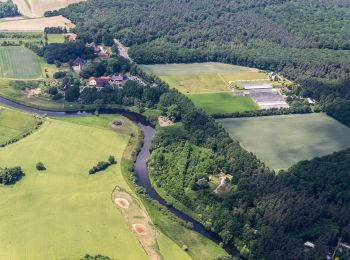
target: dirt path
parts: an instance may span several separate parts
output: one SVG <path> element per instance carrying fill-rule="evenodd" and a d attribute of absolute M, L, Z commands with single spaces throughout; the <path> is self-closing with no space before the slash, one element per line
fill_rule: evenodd
<path fill-rule="evenodd" d="M 158 231 L 155 229 L 151 220 L 147 213 L 140 203 L 128 193 L 120 190 L 117 186 L 112 193 L 112 201 L 116 206 L 117 209 L 122 213 L 125 220 L 130 229 L 134 232 L 137 238 L 150 258 L 152 260 L 161 260 L 161 257 L 158 252 L 156 239 L 158 235 Z"/>

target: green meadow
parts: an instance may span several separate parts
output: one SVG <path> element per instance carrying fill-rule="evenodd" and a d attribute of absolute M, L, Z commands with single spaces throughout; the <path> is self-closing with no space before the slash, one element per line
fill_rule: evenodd
<path fill-rule="evenodd" d="M 4 107 L 0 107 L 0 145 L 14 138 L 18 138 L 23 134 L 31 130 L 36 126 L 37 120 L 30 114 L 17 111 Z"/>
<path fill-rule="evenodd" d="M 64 35 L 62 34 L 47 34 L 48 42 L 49 44 L 54 43 L 63 43 L 64 41 Z"/>
<path fill-rule="evenodd" d="M 235 96 L 230 92 L 226 92 L 222 93 L 200 94 L 193 94 L 188 96 L 193 102 L 196 106 L 203 109 L 210 114 L 219 113 L 226 113 L 239 112 L 258 109 L 258 106 L 252 101 L 250 97 L 246 96 Z"/>
<path fill-rule="evenodd" d="M 0 77 L 5 78 L 27 79 L 31 79 L 38 78 L 42 76 L 42 70 L 38 58 L 33 52 L 28 49 L 24 47 L 0 47 Z"/>
<path fill-rule="evenodd" d="M 274 169 L 285 169 L 302 160 L 307 160 L 315 157 L 329 154 L 333 152 L 342 150 L 350 147 L 350 128 L 340 123 L 334 119 L 322 113 L 318 114 L 313 114 L 295 115 L 273 116 L 254 118 L 231 118 L 218 120 L 227 130 L 233 139 L 238 140 L 245 149 L 252 152 L 268 166 Z"/>
<path fill-rule="evenodd" d="M 176 89 L 185 94 L 193 101 L 195 105 L 203 109 L 210 114 L 217 113 L 228 113 L 239 112 L 258 109 L 258 106 L 248 97 L 234 96 L 229 83 L 231 80 L 236 85 L 241 85 L 244 81 L 267 82 L 267 77 L 266 73 L 254 68 L 239 66 L 229 64 L 210 62 L 205 63 L 175 64 L 141 65 L 144 71 L 157 75 L 171 87 Z"/>

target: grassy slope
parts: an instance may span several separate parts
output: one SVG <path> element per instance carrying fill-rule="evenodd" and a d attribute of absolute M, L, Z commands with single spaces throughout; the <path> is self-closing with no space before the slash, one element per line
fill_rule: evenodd
<path fill-rule="evenodd" d="M 227 130 L 233 138 L 240 141 L 243 147 L 255 154 L 270 167 L 275 169 L 288 168 L 293 164 L 301 160 L 311 159 L 317 156 L 321 156 L 350 147 L 350 129 L 324 114 L 309 114 L 305 115 L 297 115 L 275 116 L 256 118 L 226 119 L 219 120 Z"/>
<path fill-rule="evenodd" d="M 197 107 L 203 108 L 207 112 L 210 114 L 217 113 L 228 113 L 245 111 L 250 110 L 255 110 L 259 107 L 252 101 L 250 97 L 244 96 L 235 96 L 229 92 L 224 93 L 200 94 L 188 95 L 189 97 Z"/>
<path fill-rule="evenodd" d="M 35 126 L 37 121 L 32 115 L 25 113 L 6 108 L 0 106 L 0 144 L 1 144 L 12 139 L 20 136 L 24 133 L 29 131 Z"/>
<path fill-rule="evenodd" d="M 128 191 L 128 186 L 124 181 L 120 171 L 120 164 L 110 167 L 107 171 L 89 177 L 88 169 L 99 161 L 107 159 L 110 154 L 114 154 L 119 162 L 123 151 L 129 139 L 129 134 L 122 132 L 118 134 L 105 128 L 105 119 L 96 118 L 90 125 L 97 123 L 97 127 L 87 126 L 54 120 L 50 120 L 39 130 L 30 136 L 14 144 L 0 150 L 0 165 L 5 166 L 21 165 L 27 175 L 18 183 L 12 187 L 0 187 L 0 204 L 2 209 L 0 213 L 0 238 L 2 242 L 0 246 L 1 256 L 7 259 L 49 259 L 65 257 L 70 259 L 80 257 L 86 253 L 108 255 L 113 258 L 132 259 L 143 259 L 147 258 L 142 248 L 110 200 L 111 191 L 117 183 Z M 36 172 L 35 167 L 36 161 L 41 161 L 48 167 L 46 172 Z"/>
<path fill-rule="evenodd" d="M 38 58 L 34 53 L 27 49 L 23 47 L 0 47 L 0 76 L 6 78 L 13 78 L 26 79 L 37 78 L 41 77 L 42 73 L 39 63 Z"/>

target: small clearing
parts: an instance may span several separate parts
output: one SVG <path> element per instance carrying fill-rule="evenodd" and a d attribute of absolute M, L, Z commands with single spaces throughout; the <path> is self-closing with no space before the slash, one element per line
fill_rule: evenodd
<path fill-rule="evenodd" d="M 216 178 L 218 178 L 220 183 L 219 184 L 214 191 L 214 193 L 219 194 L 225 192 L 227 192 L 231 190 L 232 186 L 230 182 L 230 181 L 232 178 L 232 176 L 230 175 L 222 175 L 220 176 L 216 176 Z"/>
<path fill-rule="evenodd" d="M 161 127 L 165 127 L 169 126 L 174 125 L 174 122 L 167 117 L 163 116 L 159 116 L 158 118 L 158 122 Z"/>

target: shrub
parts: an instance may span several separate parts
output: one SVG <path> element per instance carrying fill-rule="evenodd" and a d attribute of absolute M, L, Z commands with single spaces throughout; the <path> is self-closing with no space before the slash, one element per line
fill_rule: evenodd
<path fill-rule="evenodd" d="M 1 169 L 0 167 L 0 183 L 4 184 L 5 185 L 10 185 L 15 183 L 19 180 L 25 175 L 21 168 L 22 167 L 14 167 L 12 168 L 7 168 Z"/>
<path fill-rule="evenodd" d="M 36 165 L 36 169 L 39 171 L 45 171 L 46 169 L 46 168 L 42 162 L 38 162 Z"/>

